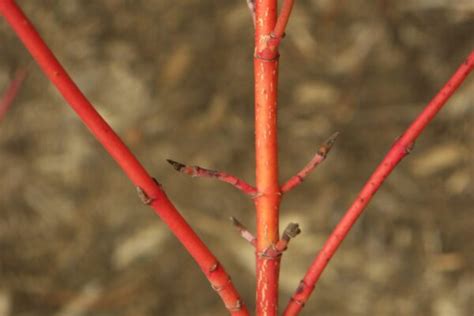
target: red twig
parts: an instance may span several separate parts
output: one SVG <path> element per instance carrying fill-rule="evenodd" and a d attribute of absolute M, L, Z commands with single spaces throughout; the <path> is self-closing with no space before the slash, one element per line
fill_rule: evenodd
<path fill-rule="evenodd" d="M 316 154 L 306 166 L 294 176 L 285 182 L 281 187 L 281 192 L 284 193 L 288 192 L 298 185 L 302 183 L 307 176 L 321 163 L 325 160 L 327 156 L 335 142 L 339 132 L 336 132 L 327 139 L 323 145 L 321 146 Z"/>
<path fill-rule="evenodd" d="M 214 178 L 232 185 L 236 188 L 248 195 L 252 197 L 257 197 L 257 190 L 252 186 L 246 182 L 232 175 L 222 172 L 214 170 L 207 169 L 197 166 L 188 166 L 184 164 L 169 159 L 166 161 L 171 164 L 173 168 L 180 172 L 188 175 L 194 177 L 205 177 Z"/>
<path fill-rule="evenodd" d="M 295 0 L 284 0 L 274 29 L 272 35 L 275 38 L 280 38 L 280 39 L 284 36 L 286 27 L 289 20 L 294 3 Z"/>
<path fill-rule="evenodd" d="M 401 160 L 412 150 L 414 142 L 420 134 L 444 105 L 449 98 L 461 84 L 474 67 L 474 51 L 472 51 L 466 61 L 462 64 L 451 78 L 443 87 L 404 133 L 396 142 L 366 183 L 354 202 L 331 234 L 321 250 L 313 262 L 291 299 L 284 313 L 285 316 L 293 316 L 299 314 L 304 305 L 307 301 L 315 286 L 319 278 L 329 261 L 373 196 L 388 176 Z"/>
<path fill-rule="evenodd" d="M 233 225 L 236 227 L 240 234 L 242 238 L 243 238 L 248 241 L 251 245 L 256 246 L 256 239 L 254 235 L 239 221 L 234 217 L 230 217 L 230 221 L 231 220 Z"/>
<path fill-rule="evenodd" d="M 263 34 L 259 39 L 256 50 L 257 56 L 268 60 L 275 59 L 278 55 L 278 48 L 280 44 L 282 39 L 285 35 L 285 30 L 290 17 L 294 2 L 294 0 L 284 0 L 283 4 L 277 19 L 273 28 L 267 34 Z M 263 23 L 264 19 L 258 17 L 258 13 L 256 19 L 256 24 Z M 268 1 L 264 1 L 260 0 L 261 3 L 265 3 Z M 273 8 L 273 2 L 270 7 Z"/>
<path fill-rule="evenodd" d="M 15 74 L 13 79 L 5 91 L 0 100 L 0 120 L 3 119 L 19 92 L 22 85 L 28 74 L 28 67 L 23 67 L 18 69 Z"/>
<path fill-rule="evenodd" d="M 238 293 L 228 275 L 211 252 L 179 213 L 156 182 L 150 176 L 144 168 L 121 140 L 97 112 L 75 84 L 41 38 L 32 24 L 13 0 L 0 0 L 0 12 L 6 19 L 43 71 L 90 130 L 123 170 L 130 179 L 140 190 L 150 205 L 167 225 L 195 260 L 232 315 L 248 315 L 248 311 L 241 301 Z"/>

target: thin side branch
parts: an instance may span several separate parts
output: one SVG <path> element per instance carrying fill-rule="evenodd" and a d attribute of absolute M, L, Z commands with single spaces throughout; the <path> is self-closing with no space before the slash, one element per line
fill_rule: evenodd
<path fill-rule="evenodd" d="M 327 139 L 324 144 L 320 147 L 318 151 L 315 155 L 305 167 L 294 176 L 285 182 L 281 187 L 281 192 L 284 193 L 288 192 L 303 182 L 308 175 L 321 163 L 325 160 L 327 156 L 335 142 L 340 132 L 336 132 Z"/>
<path fill-rule="evenodd" d="M 167 159 L 168 163 L 173 166 L 173 168 L 180 172 L 188 175 L 192 177 L 203 177 L 214 178 L 219 180 L 230 184 L 239 190 L 252 197 L 257 196 L 257 190 L 252 186 L 246 182 L 234 176 L 227 173 L 214 170 L 207 169 L 197 166 L 189 166 L 173 160 Z"/>
<path fill-rule="evenodd" d="M 282 7 L 273 27 L 271 28 L 269 33 L 264 33 L 259 35 L 260 37 L 256 43 L 255 57 L 260 59 L 269 61 L 278 59 L 279 55 L 278 50 L 281 41 L 285 35 L 285 31 L 290 17 L 295 0 L 283 0 Z M 259 19 L 257 17 L 255 23 L 259 23 Z"/>
<path fill-rule="evenodd" d="M 291 299 L 283 315 L 288 316 L 298 315 L 304 305 L 307 301 L 322 273 L 330 260 L 360 215 L 384 181 L 403 158 L 412 150 L 414 142 L 443 106 L 450 97 L 458 88 L 474 67 L 474 49 L 466 60 L 432 100 L 404 133 L 395 143 L 371 176 L 349 209 L 331 234 L 321 250 L 313 262 Z"/>
<path fill-rule="evenodd" d="M 18 69 L 15 74 L 9 85 L 3 94 L 0 99 L 0 120 L 4 118 L 9 109 L 13 103 L 19 92 L 22 85 L 28 74 L 28 67 L 23 67 Z"/>
<path fill-rule="evenodd" d="M 275 38 L 280 39 L 284 36 L 286 27 L 288 23 L 295 0 L 284 0 L 273 32 L 272 35 Z"/>
<path fill-rule="evenodd" d="M 247 5 L 251 14 L 252 20 L 255 28 L 255 22 L 256 24 L 255 17 L 255 0 L 247 0 Z"/>
<path fill-rule="evenodd" d="M 288 23 L 295 0 L 284 0 L 274 28 L 270 35 L 267 39 L 267 43 L 266 44 L 269 50 L 273 52 L 277 51 L 282 39 L 285 35 L 285 31 Z"/>
<path fill-rule="evenodd" d="M 215 257 L 204 243 L 180 214 L 161 188 L 153 179 L 123 142 L 102 117 L 98 113 L 70 77 L 43 40 L 27 17 L 13 0 L 0 0 L 0 13 L 6 20 L 33 57 L 42 70 L 63 96 L 68 103 L 78 115 L 94 136 L 104 147 L 143 195 L 144 201 L 152 207 L 186 249 L 196 262 L 220 297 L 231 315 L 248 316 L 248 311 L 241 301 L 240 296 L 227 274 Z"/>
<path fill-rule="evenodd" d="M 256 239 L 254 235 L 239 221 L 234 217 L 230 217 L 230 219 L 232 223 L 240 233 L 241 237 L 248 241 L 249 243 L 255 247 L 256 243 Z"/>

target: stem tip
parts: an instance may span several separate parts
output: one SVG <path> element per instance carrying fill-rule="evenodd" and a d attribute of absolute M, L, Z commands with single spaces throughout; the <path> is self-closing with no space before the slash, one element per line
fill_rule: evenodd
<path fill-rule="evenodd" d="M 170 159 L 166 159 L 166 160 L 172 167 L 178 171 L 181 171 L 184 167 L 185 169 L 185 165 L 183 164 Z"/>
<path fill-rule="evenodd" d="M 326 157 L 335 143 L 338 136 L 339 136 L 340 132 L 335 132 L 328 138 L 320 148 L 318 152 L 321 156 Z"/>

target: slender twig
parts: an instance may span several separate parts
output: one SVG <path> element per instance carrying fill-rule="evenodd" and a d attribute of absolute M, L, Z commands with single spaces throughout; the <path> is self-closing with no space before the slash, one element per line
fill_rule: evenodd
<path fill-rule="evenodd" d="M 285 31 L 290 17 L 295 0 L 284 0 L 279 14 L 274 27 L 268 34 L 264 34 L 259 40 L 257 44 L 257 52 L 261 58 L 270 59 L 275 59 L 278 55 L 278 49 L 282 39 L 285 35 Z M 262 19 L 257 18 L 255 23 L 259 23 Z"/>
<path fill-rule="evenodd" d="M 254 235 L 239 221 L 234 217 L 230 217 L 230 219 L 232 222 L 232 223 L 240 233 L 241 237 L 248 241 L 251 245 L 255 246 L 256 244 L 256 239 Z"/>
<path fill-rule="evenodd" d="M 248 7 L 251 14 L 252 20 L 255 27 L 256 20 L 255 22 L 255 0 L 246 0 L 247 4 Z"/>
<path fill-rule="evenodd" d="M 327 139 L 323 145 L 321 145 L 318 151 L 306 166 L 294 176 L 285 182 L 281 187 L 281 192 L 284 193 L 288 192 L 303 182 L 308 175 L 321 163 L 325 160 L 327 156 L 335 142 L 339 132 L 336 132 Z"/>
<path fill-rule="evenodd" d="M 13 103 L 19 92 L 22 85 L 28 74 L 28 67 L 23 67 L 18 69 L 15 73 L 14 77 L 0 99 L 0 120 L 4 118 L 7 112 Z"/>
<path fill-rule="evenodd" d="M 42 70 L 55 86 L 97 139 L 114 159 L 130 179 L 142 192 L 144 198 L 150 199 L 149 204 L 167 225 L 194 259 L 224 303 L 231 315 L 240 315 L 245 316 L 249 315 L 228 275 L 212 253 L 180 214 L 161 188 L 153 179 L 118 136 L 97 112 L 69 76 L 40 36 L 27 17 L 13 0 L 0 0 L 0 12 L 29 51 Z"/>
<path fill-rule="evenodd" d="M 230 184 L 236 188 L 244 193 L 253 197 L 257 197 L 257 190 L 252 186 L 246 182 L 234 176 L 224 172 L 213 170 L 207 169 L 197 166 L 189 166 L 175 161 L 167 158 L 167 162 L 173 166 L 173 168 L 180 172 L 188 175 L 192 177 L 205 177 L 214 178 L 219 180 Z"/>
<path fill-rule="evenodd" d="M 291 299 L 284 313 L 285 316 L 291 316 L 298 315 L 312 292 L 320 276 L 330 260 L 354 224 L 373 196 L 385 180 L 397 165 L 413 148 L 414 142 L 417 138 L 438 112 L 445 104 L 448 99 L 458 88 L 474 67 L 474 49 L 467 59 L 409 127 L 404 133 L 395 143 L 371 176 L 349 209 L 331 234 L 321 250 L 313 262 Z"/>
<path fill-rule="evenodd" d="M 272 33 L 272 37 L 277 38 L 281 38 L 284 36 L 286 27 L 288 23 L 294 3 L 295 0 L 284 0 L 274 29 Z"/>

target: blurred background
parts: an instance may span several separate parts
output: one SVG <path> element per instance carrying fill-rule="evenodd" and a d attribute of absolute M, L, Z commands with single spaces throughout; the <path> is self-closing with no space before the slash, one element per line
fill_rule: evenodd
<path fill-rule="evenodd" d="M 18 1 L 81 89 L 162 185 L 173 202 L 225 266 L 250 309 L 254 308 L 255 277 L 253 249 L 237 235 L 227 218 L 234 215 L 254 231 L 253 202 L 227 184 L 178 174 L 165 162 L 166 158 L 229 172 L 254 183 L 254 170 L 252 65 L 253 27 L 245 1 L 150 0 L 36 1 Z M 53 315 L 58 316 L 101 315 L 227 315 L 225 308 L 193 261 L 152 210 L 142 205 L 129 181 L 56 92 L 2 19 L 0 23 L 0 92 L 5 90 L 17 69 L 30 65 L 30 73 L 12 107 L 0 123 L 0 316 Z M 300 224 L 304 232 L 293 241 L 282 260 L 280 305 L 283 309 L 319 248 L 391 145 L 474 47 L 474 3 L 468 0 L 368 1 L 298 0 L 281 48 L 279 129 L 281 180 L 285 180 L 304 166 L 327 137 L 337 130 L 342 132 L 328 159 L 300 186 L 286 196 L 281 208 L 281 229 L 291 221 Z M 411 315 L 466 316 L 474 314 L 474 133 L 474 79 L 471 75 L 419 140 L 412 154 L 405 159 L 380 190 L 328 267 L 302 315 Z"/>

